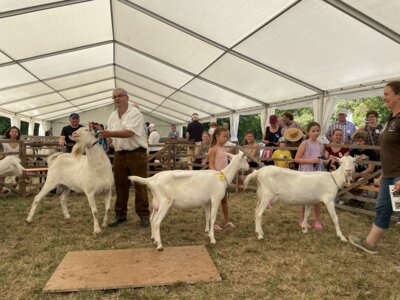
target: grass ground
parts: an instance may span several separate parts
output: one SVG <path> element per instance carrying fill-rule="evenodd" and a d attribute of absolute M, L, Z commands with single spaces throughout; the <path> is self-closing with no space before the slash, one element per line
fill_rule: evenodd
<path fill-rule="evenodd" d="M 97 238 L 93 234 L 93 223 L 87 200 L 82 196 L 73 196 L 69 199 L 70 219 L 64 221 L 58 199 L 54 196 L 46 198 L 39 206 L 33 224 L 29 225 L 24 222 L 33 198 L 24 199 L 17 197 L 0 198 L 0 283 L 2 299 L 400 299 L 399 251 L 400 247 L 399 227 L 393 226 L 388 232 L 380 246 L 378 255 L 372 256 L 353 248 L 350 244 L 341 242 L 335 235 L 334 227 L 326 211 L 323 211 L 322 221 L 325 226 L 322 232 L 312 231 L 304 235 L 297 225 L 298 208 L 278 204 L 264 214 L 265 240 L 258 241 L 254 232 L 254 221 L 255 193 L 250 193 L 230 196 L 229 204 L 232 219 L 237 226 L 236 230 L 226 230 L 216 234 L 217 244 L 210 247 L 208 238 L 204 233 L 204 212 L 200 209 L 182 212 L 171 210 L 160 227 L 164 247 L 172 246 L 207 245 L 208 250 L 222 278 L 222 282 L 196 284 L 192 285 L 181 283 L 170 286 L 104 291 L 89 291 L 49 294 L 42 292 L 42 288 L 68 251 L 152 247 L 149 228 L 141 228 L 130 201 L 128 222 L 116 228 L 106 228 Z M 338 210 L 341 229 L 346 236 L 351 233 L 364 235 L 368 232 L 372 218 Z M 103 214 L 102 201 L 97 201 L 99 212 Z M 221 221 L 221 211 L 217 216 Z"/>

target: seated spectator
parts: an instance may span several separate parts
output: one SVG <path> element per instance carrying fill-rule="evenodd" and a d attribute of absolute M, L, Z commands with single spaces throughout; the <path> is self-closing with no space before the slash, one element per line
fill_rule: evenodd
<path fill-rule="evenodd" d="M 279 149 L 275 150 L 272 156 L 272 158 L 281 158 L 292 159 L 292 156 L 289 150 L 286 149 L 287 143 L 286 139 L 284 137 L 280 137 L 278 141 L 278 145 Z M 289 161 L 274 161 L 275 166 L 285 168 L 290 168 L 291 162 Z"/>
<path fill-rule="evenodd" d="M 200 150 L 199 157 L 196 157 L 195 164 L 194 162 L 193 170 L 208 169 L 208 153 L 210 145 L 211 139 L 211 137 L 209 133 L 205 131 L 202 135 L 202 140 Z"/>
<path fill-rule="evenodd" d="M 329 125 L 328 129 L 326 133 L 326 138 L 330 141 L 332 142 L 332 138 L 333 130 L 337 128 L 341 129 L 343 133 L 341 144 L 351 144 L 352 142 L 352 136 L 353 134 L 356 130 L 355 125 L 351 122 L 346 120 L 347 114 L 347 110 L 344 108 L 342 108 L 338 110 L 338 114 L 337 121 Z"/>
<path fill-rule="evenodd" d="M 262 138 L 262 141 L 265 146 L 270 147 L 277 146 L 279 138 L 282 136 L 281 132 L 281 128 L 278 123 L 278 119 L 276 115 L 270 115 L 269 120 L 270 126 L 266 126 L 265 132 Z M 264 148 L 262 157 L 265 158 L 271 158 L 272 156 L 273 150 L 271 149 L 265 149 Z M 272 161 L 264 161 L 265 166 L 266 165 L 272 165 L 275 163 Z"/>
<path fill-rule="evenodd" d="M 252 131 L 248 131 L 245 133 L 244 142 L 244 147 L 243 149 L 245 153 L 250 154 L 256 159 L 258 160 L 259 158 L 259 145 L 256 141 L 254 137 L 254 133 Z M 260 165 L 254 160 L 250 161 L 249 162 L 249 166 L 252 168 L 256 168 Z"/>
<path fill-rule="evenodd" d="M 5 155 L 3 154 L 19 155 L 19 142 L 21 134 L 19 128 L 15 126 L 11 126 L 5 133 L 5 138 L 10 140 L 9 141 L 9 142 L 0 144 L 0 152 L 2 152 L 0 155 L 0 159 L 4 159 Z M 9 192 L 9 189 L 5 188 L 1 188 L 1 192 Z M 0 182 L 4 184 L 5 178 L 5 177 L 0 177 Z"/>
<path fill-rule="evenodd" d="M 171 130 L 168 135 L 168 138 L 175 139 L 179 138 L 179 134 L 177 130 L 176 129 L 176 125 L 171 125 Z"/>
<path fill-rule="evenodd" d="M 349 155 L 349 148 L 334 146 L 326 146 L 325 149 L 325 158 L 327 158 L 331 157 L 331 156 L 340 158 L 346 155 Z M 342 129 L 337 128 L 333 130 L 332 135 L 332 144 L 341 144 L 343 133 Z M 333 162 L 327 164 L 328 171 L 333 171 L 337 169 L 340 165 L 337 161 Z"/>
<path fill-rule="evenodd" d="M 376 168 L 376 166 L 372 164 L 367 164 L 362 162 L 356 166 L 356 174 L 353 175 L 353 179 L 361 178 L 365 176 L 374 172 Z M 350 151 L 350 155 L 354 157 L 354 156 L 358 156 L 365 155 L 367 156 L 369 161 L 375 161 L 377 160 L 377 156 L 375 151 L 370 149 L 353 149 Z M 366 142 L 368 138 L 368 134 L 365 132 L 357 132 L 354 136 L 354 140 L 357 146 L 362 146 L 366 145 Z M 370 179 L 369 182 L 373 184 L 373 179 Z"/>

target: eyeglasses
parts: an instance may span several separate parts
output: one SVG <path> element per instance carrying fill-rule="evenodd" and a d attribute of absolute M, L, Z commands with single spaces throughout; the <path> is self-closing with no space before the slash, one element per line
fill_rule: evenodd
<path fill-rule="evenodd" d="M 114 101 L 115 100 L 122 97 L 126 96 L 128 95 L 124 95 L 120 94 L 119 95 L 115 95 L 111 97 Z"/>

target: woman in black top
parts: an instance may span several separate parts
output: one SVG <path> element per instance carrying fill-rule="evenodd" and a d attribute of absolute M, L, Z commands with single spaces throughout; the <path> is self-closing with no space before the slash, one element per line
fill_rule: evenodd
<path fill-rule="evenodd" d="M 262 138 L 262 142 L 263 142 L 265 146 L 269 147 L 278 145 L 278 141 L 281 136 L 282 136 L 281 132 L 281 128 L 278 124 L 278 119 L 276 115 L 270 115 L 269 120 L 270 126 L 267 126 L 264 134 Z M 274 165 L 274 161 L 264 161 L 265 166 L 266 165 Z M 270 153 L 269 157 L 272 157 L 272 152 L 274 151 L 270 151 Z"/>

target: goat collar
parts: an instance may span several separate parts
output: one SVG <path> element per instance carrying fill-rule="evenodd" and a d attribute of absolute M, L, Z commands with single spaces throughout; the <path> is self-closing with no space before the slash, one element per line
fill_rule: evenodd
<path fill-rule="evenodd" d="M 97 141 L 95 142 L 89 146 L 88 147 L 88 148 L 92 148 L 94 146 L 98 143 L 99 143 L 99 140 L 95 140 Z"/>
<path fill-rule="evenodd" d="M 218 176 L 221 181 L 225 180 L 225 181 L 227 185 L 228 188 L 229 185 L 226 178 L 225 174 L 221 171 L 220 171 L 218 175 Z"/>
<path fill-rule="evenodd" d="M 338 189 L 339 191 L 340 189 L 340 188 L 332 174 L 331 172 L 330 174 L 331 176 Z"/>

